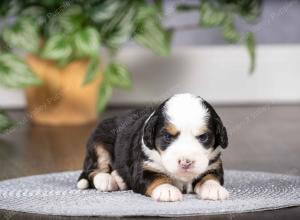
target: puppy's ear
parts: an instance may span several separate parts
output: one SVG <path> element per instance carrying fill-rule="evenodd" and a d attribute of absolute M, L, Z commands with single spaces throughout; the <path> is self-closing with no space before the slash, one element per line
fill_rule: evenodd
<path fill-rule="evenodd" d="M 226 129 L 222 122 L 220 118 L 212 106 L 206 101 L 202 99 L 202 104 L 207 108 L 210 114 L 210 121 L 209 123 L 211 124 L 215 134 L 215 142 L 214 147 L 222 146 L 220 147 L 225 148 L 228 146 L 228 138 Z"/>
<path fill-rule="evenodd" d="M 146 123 L 144 129 L 144 134 L 143 138 L 144 142 L 148 148 L 152 149 L 155 148 L 155 141 L 156 125 L 158 116 L 154 114 L 150 118 Z"/>
<path fill-rule="evenodd" d="M 226 128 L 224 127 L 222 122 L 218 115 L 216 114 L 213 119 L 215 123 L 215 142 L 214 147 L 221 146 L 222 148 L 226 148 L 228 145 L 228 138 Z"/>

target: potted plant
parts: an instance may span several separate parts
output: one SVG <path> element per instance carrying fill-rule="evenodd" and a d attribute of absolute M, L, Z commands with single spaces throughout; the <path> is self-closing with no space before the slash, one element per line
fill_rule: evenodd
<path fill-rule="evenodd" d="M 133 86 L 129 73 L 125 67 L 114 59 L 117 52 L 127 42 L 132 40 L 162 56 L 167 56 L 170 52 L 172 33 L 176 27 L 164 27 L 161 22 L 163 15 L 162 1 L 124 0 L 64 0 L 47 0 L 43 1 L 33 0 L 14 0 L 12 1 L 0 1 L 0 12 L 1 19 L 0 30 L 0 85 L 12 88 L 25 88 L 28 103 L 29 117 L 35 122 L 47 124 L 78 124 L 97 119 L 97 112 L 102 112 L 111 96 L 113 87 L 129 89 Z M 240 34 L 236 29 L 234 23 L 237 16 L 251 22 L 260 14 L 261 0 L 245 0 L 241 1 L 229 0 L 203 0 L 196 4 L 185 3 L 177 5 L 178 11 L 196 10 L 200 12 L 199 26 L 210 28 L 219 27 L 225 39 L 231 43 L 246 42 L 251 58 L 251 72 L 254 66 L 255 44 L 253 33 Z M 12 124 L 3 110 L 0 114 L 0 130 L 6 130 Z"/>

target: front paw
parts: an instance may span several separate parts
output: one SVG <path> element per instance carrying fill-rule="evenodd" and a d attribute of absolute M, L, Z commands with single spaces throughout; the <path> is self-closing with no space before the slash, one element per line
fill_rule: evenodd
<path fill-rule="evenodd" d="M 207 180 L 200 186 L 196 186 L 195 191 L 198 196 L 200 199 L 209 200 L 224 200 L 229 198 L 229 192 L 216 181 L 214 180 Z"/>
<path fill-rule="evenodd" d="M 170 202 L 181 201 L 183 198 L 181 191 L 176 187 L 170 184 L 161 184 L 154 189 L 151 195 L 152 198 L 157 201 L 168 202 Z"/>

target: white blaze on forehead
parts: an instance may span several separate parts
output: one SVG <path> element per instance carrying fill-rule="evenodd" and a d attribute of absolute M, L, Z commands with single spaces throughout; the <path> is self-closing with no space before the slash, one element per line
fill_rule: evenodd
<path fill-rule="evenodd" d="M 169 121 L 176 126 L 179 130 L 183 130 L 188 129 L 196 132 L 201 126 L 205 126 L 207 118 L 209 114 L 206 108 L 202 104 L 202 99 L 191 94 L 181 94 L 175 95 L 168 100 L 165 107 L 165 111 Z"/>

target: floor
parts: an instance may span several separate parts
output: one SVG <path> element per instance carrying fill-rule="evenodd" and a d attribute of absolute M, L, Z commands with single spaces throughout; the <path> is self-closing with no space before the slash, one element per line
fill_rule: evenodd
<path fill-rule="evenodd" d="M 223 162 L 226 169 L 265 171 L 293 175 L 300 175 L 300 105 L 267 105 L 245 106 L 221 106 L 216 108 L 228 130 L 230 144 L 223 155 Z M 14 110 L 9 112 L 17 120 L 17 127 L 8 135 L 1 135 L 0 142 L 0 180 L 23 176 L 46 173 L 80 169 L 85 151 L 85 143 L 87 138 L 95 126 L 95 123 L 87 125 L 75 127 L 49 127 L 33 125 L 28 122 L 28 118 L 24 111 L 20 111 Z M 238 214 L 215 216 L 184 217 L 180 219 L 283 219 L 294 219 L 300 216 L 300 207 L 296 207 L 281 210 L 260 212 L 244 214 Z M 0 211 L 0 219 L 8 220 L 19 219 L 71 219 L 66 217 L 35 215 L 3 211 Z M 119 114 L 128 109 L 124 107 L 122 108 L 111 108 L 104 114 L 102 118 L 108 117 L 112 115 Z"/>

